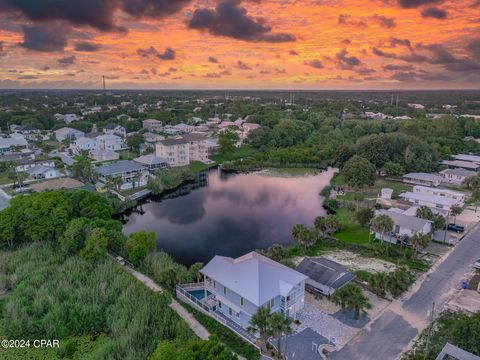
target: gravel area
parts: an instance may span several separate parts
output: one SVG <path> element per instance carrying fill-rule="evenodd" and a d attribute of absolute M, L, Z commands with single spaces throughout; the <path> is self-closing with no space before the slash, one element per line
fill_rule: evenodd
<path fill-rule="evenodd" d="M 348 326 L 331 316 L 321 311 L 315 306 L 306 302 L 303 310 L 297 314 L 297 319 L 302 323 L 299 325 L 294 325 L 294 332 L 300 332 L 308 328 L 309 328 L 317 333 L 327 339 L 331 339 L 333 338 L 336 345 L 343 345 L 359 330 L 352 327 Z"/>
<path fill-rule="evenodd" d="M 362 270 L 372 272 L 390 272 L 396 270 L 396 265 L 392 263 L 379 259 L 364 257 L 358 254 L 347 251 L 333 251 L 331 252 L 327 252 L 321 255 L 330 260 L 337 262 L 346 267 L 351 271 Z"/>

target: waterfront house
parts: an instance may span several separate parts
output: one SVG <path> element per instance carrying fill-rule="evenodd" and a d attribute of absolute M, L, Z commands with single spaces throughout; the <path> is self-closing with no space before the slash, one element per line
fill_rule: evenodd
<path fill-rule="evenodd" d="M 428 173 L 409 173 L 404 175 L 403 176 L 403 182 L 406 183 L 418 185 L 434 186 L 438 186 L 443 181 L 442 177 L 436 174 Z"/>
<path fill-rule="evenodd" d="M 168 167 L 168 159 L 159 157 L 154 154 L 149 154 L 147 155 L 143 155 L 134 159 L 132 159 L 136 162 L 141 164 L 149 169 L 149 170 L 160 169 Z"/>
<path fill-rule="evenodd" d="M 434 188 L 422 186 L 417 185 L 413 187 L 413 192 L 419 194 L 449 198 L 457 201 L 459 206 L 463 206 L 466 198 L 466 194 L 461 192 L 440 188 Z"/>
<path fill-rule="evenodd" d="M 182 137 L 189 142 L 189 157 L 190 161 L 199 161 L 205 163 L 209 163 L 210 161 L 208 158 L 208 151 L 207 138 L 200 134 L 189 134 Z"/>
<path fill-rule="evenodd" d="M 190 161 L 189 141 L 185 139 L 181 138 L 178 139 L 172 138 L 168 139 L 162 140 L 156 144 L 156 155 L 159 157 L 168 159 L 168 164 L 172 167 L 185 166 L 189 165 Z"/>
<path fill-rule="evenodd" d="M 422 219 L 415 216 L 410 216 L 400 212 L 395 209 L 391 209 L 387 210 L 378 210 L 375 212 L 375 216 L 385 215 L 391 218 L 394 224 L 393 230 L 383 235 L 383 241 L 395 244 L 408 245 L 410 244 L 410 238 L 416 234 L 431 235 L 432 231 L 432 222 L 428 220 Z M 375 231 L 375 237 L 378 241 L 382 239 L 382 233 Z"/>
<path fill-rule="evenodd" d="M 297 267 L 297 271 L 309 277 L 307 278 L 305 288 L 311 292 L 318 293 L 327 296 L 331 296 L 334 292 L 354 280 L 355 276 L 340 264 L 331 260 L 321 257 L 314 257 L 312 258 L 304 258 Z"/>
<path fill-rule="evenodd" d="M 120 186 L 121 191 L 144 186 L 148 183 L 148 169 L 144 166 L 134 161 L 126 160 L 116 162 L 104 165 L 96 169 L 96 171 L 99 175 L 101 180 L 105 185 L 112 177 L 120 177 L 123 182 Z"/>
<path fill-rule="evenodd" d="M 295 319 L 297 314 L 304 306 L 304 295 L 305 281 L 309 277 L 255 252 L 251 252 L 238 258 L 233 258 L 216 255 L 200 272 L 204 277 L 204 282 L 195 288 L 190 285 L 177 285 L 177 295 L 181 298 L 188 301 L 218 320 L 228 324 L 239 326 L 243 329 L 247 329 L 250 325 L 250 319 L 255 314 L 259 307 L 266 307 L 272 312 L 278 312 Z M 191 293 L 187 292 L 189 288 L 194 289 Z"/>

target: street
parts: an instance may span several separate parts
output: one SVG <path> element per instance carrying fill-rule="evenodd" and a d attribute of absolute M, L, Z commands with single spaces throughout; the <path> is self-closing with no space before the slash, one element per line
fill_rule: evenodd
<path fill-rule="evenodd" d="M 432 303 L 435 302 L 435 310 L 437 314 L 453 294 L 457 291 L 464 276 L 469 270 L 472 263 L 480 257 L 480 227 L 477 226 L 460 242 L 445 260 L 432 270 L 417 290 L 408 299 L 393 301 L 387 310 L 340 351 L 332 353 L 329 358 L 339 360 L 393 360 L 397 358 L 419 332 L 426 328 L 429 322 Z"/>

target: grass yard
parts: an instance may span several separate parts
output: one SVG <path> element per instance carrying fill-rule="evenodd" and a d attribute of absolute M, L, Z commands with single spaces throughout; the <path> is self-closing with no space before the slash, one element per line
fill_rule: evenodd
<path fill-rule="evenodd" d="M 235 152 L 231 154 L 225 155 L 218 154 L 210 156 L 210 159 L 214 161 L 218 164 L 220 164 L 226 161 L 234 160 L 245 157 L 250 156 L 256 153 L 258 150 L 250 146 L 246 145 L 237 148 Z"/>
<path fill-rule="evenodd" d="M 0 172 L 0 185 L 7 184 L 12 182 L 12 180 L 8 178 L 8 173 L 4 172 Z"/>
<path fill-rule="evenodd" d="M 196 174 L 200 172 L 208 169 L 213 167 L 217 165 L 216 163 L 210 164 L 205 164 L 201 162 L 196 161 L 189 163 L 189 167 L 192 172 Z"/>
<path fill-rule="evenodd" d="M 342 225 L 342 229 L 338 232 L 334 234 L 334 237 L 344 243 L 349 244 L 366 244 L 370 243 L 369 236 L 369 229 L 361 227 L 354 219 L 354 213 L 350 211 L 345 208 L 338 209 L 336 214 L 339 220 Z"/>

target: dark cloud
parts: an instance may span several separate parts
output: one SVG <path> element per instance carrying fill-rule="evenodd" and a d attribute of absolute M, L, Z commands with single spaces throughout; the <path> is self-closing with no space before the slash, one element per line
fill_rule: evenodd
<path fill-rule="evenodd" d="M 360 21 L 352 20 L 351 15 L 347 14 L 340 14 L 338 18 L 338 24 L 341 25 L 353 26 L 361 28 L 368 28 L 368 26 L 364 21 Z"/>
<path fill-rule="evenodd" d="M 350 39 L 343 39 L 341 42 L 342 44 L 347 45 L 351 45 L 352 43 Z"/>
<path fill-rule="evenodd" d="M 289 54 L 293 56 L 297 56 L 300 54 L 298 52 L 294 50 L 290 50 L 289 53 Z"/>
<path fill-rule="evenodd" d="M 27 20 L 35 22 L 44 22 L 61 20 L 76 26 L 90 26 L 102 31 L 126 31 L 115 23 L 115 14 L 118 9 L 135 18 L 148 18 L 157 19 L 175 13 L 192 1 L 190 0 L 83 0 L 79 1 L 63 0 L 55 0 L 51 1 L 39 0 L 0 0 L 0 12 L 5 12 L 15 14 L 20 14 Z"/>
<path fill-rule="evenodd" d="M 414 69 L 415 68 L 411 65 L 398 65 L 390 64 L 382 67 L 386 71 L 413 71 Z"/>
<path fill-rule="evenodd" d="M 281 75 L 281 74 L 285 74 L 288 72 L 284 69 L 280 68 L 276 68 L 274 69 L 276 74 Z"/>
<path fill-rule="evenodd" d="M 416 78 L 418 74 L 414 72 L 397 72 L 391 76 L 390 77 L 391 80 L 395 80 L 403 82 L 415 82 L 415 78 Z"/>
<path fill-rule="evenodd" d="M 147 58 L 151 57 L 155 57 L 162 60 L 174 60 L 175 58 L 175 50 L 169 47 L 165 49 L 163 53 L 160 53 L 155 47 L 151 46 L 150 48 L 144 49 L 137 49 L 137 54 L 142 57 Z"/>
<path fill-rule="evenodd" d="M 5 52 L 4 41 L 0 41 L 0 56 L 6 55 L 5 54 Z"/>
<path fill-rule="evenodd" d="M 58 59 L 57 61 L 60 65 L 64 66 L 68 66 L 74 64 L 76 60 L 76 56 L 74 55 L 70 56 L 69 56 Z"/>
<path fill-rule="evenodd" d="M 390 46 L 393 47 L 402 46 L 410 48 L 412 47 L 410 40 L 406 39 L 401 39 L 393 37 L 389 39 Z"/>
<path fill-rule="evenodd" d="M 416 8 L 424 5 L 431 4 L 437 4 L 443 2 L 443 0 L 398 0 L 398 3 L 400 7 L 407 8 Z"/>
<path fill-rule="evenodd" d="M 62 51 L 67 45 L 68 41 L 67 36 L 68 30 L 65 26 L 57 24 L 35 24 L 33 25 L 27 25 L 23 26 L 24 40 L 20 45 L 26 49 L 44 52 L 49 52 Z"/>
<path fill-rule="evenodd" d="M 152 75 L 156 75 L 157 73 L 157 69 L 153 68 L 152 69 L 151 67 L 150 72 Z"/>
<path fill-rule="evenodd" d="M 373 17 L 374 20 L 381 26 L 387 28 L 392 28 L 396 27 L 396 23 L 394 18 L 391 18 L 376 14 Z"/>
<path fill-rule="evenodd" d="M 242 61 L 240 60 L 239 59 L 236 66 L 238 66 L 236 67 L 242 70 L 251 70 L 251 67 Z"/>
<path fill-rule="evenodd" d="M 22 75 L 24 76 L 20 76 L 16 79 L 23 80 L 31 80 L 38 79 L 38 77 L 34 75 Z"/>
<path fill-rule="evenodd" d="M 190 28 L 206 31 L 213 35 L 231 37 L 239 40 L 255 42 L 270 42 L 274 43 L 295 41 L 295 37 L 287 33 L 273 33 L 271 26 L 267 25 L 263 19 L 256 19 L 248 15 L 246 9 L 240 6 L 240 0 L 225 0 L 217 4 L 216 9 L 196 9 L 188 24 Z"/>
<path fill-rule="evenodd" d="M 321 61 L 317 59 L 310 61 L 304 63 L 307 65 L 317 69 L 320 69 L 324 67 Z"/>
<path fill-rule="evenodd" d="M 342 49 L 339 53 L 336 54 L 336 58 L 338 62 L 343 68 L 347 68 L 349 69 L 353 67 L 357 66 L 361 64 L 361 62 L 357 57 L 353 56 L 348 56 L 348 52 L 346 49 Z"/>
<path fill-rule="evenodd" d="M 467 51 L 472 55 L 472 57 L 478 61 L 480 61 L 480 38 L 470 41 L 466 47 Z"/>
<path fill-rule="evenodd" d="M 219 62 L 217 58 L 212 56 L 209 56 L 208 59 L 209 62 L 212 63 L 217 63 Z"/>
<path fill-rule="evenodd" d="M 423 18 L 430 18 L 441 19 L 445 19 L 448 17 L 448 13 L 444 10 L 436 7 L 430 7 L 423 10 L 422 10 L 421 14 Z"/>
<path fill-rule="evenodd" d="M 83 42 L 78 42 L 76 43 L 74 48 L 76 51 L 89 52 L 95 52 L 100 50 L 102 45 L 94 43 L 85 41 L 81 41 Z"/>

